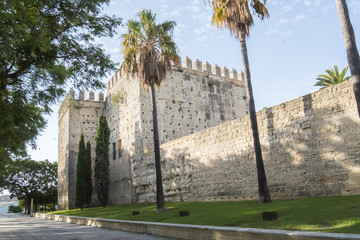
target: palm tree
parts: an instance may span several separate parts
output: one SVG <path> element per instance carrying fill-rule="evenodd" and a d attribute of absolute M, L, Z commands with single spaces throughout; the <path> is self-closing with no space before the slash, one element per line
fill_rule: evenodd
<path fill-rule="evenodd" d="M 270 194 L 268 189 L 265 171 L 263 161 L 259 137 L 255 106 L 252 88 L 250 71 L 247 51 L 246 40 L 249 35 L 249 29 L 253 24 L 253 19 L 250 10 L 250 6 L 256 15 L 262 19 L 269 17 L 268 9 L 265 6 L 266 0 L 261 1 L 259 0 L 213 0 L 211 1 L 214 11 L 212 21 L 214 25 L 220 28 L 228 28 L 235 37 L 238 38 L 241 44 L 241 49 L 243 61 L 247 91 L 249 102 L 249 109 L 251 125 L 253 135 L 257 169 L 259 196 L 259 202 L 264 203 L 271 202 Z"/>
<path fill-rule="evenodd" d="M 350 71 L 352 76 L 353 85 L 353 89 L 355 97 L 357 104 L 358 114 L 360 118 L 360 58 L 356 43 L 354 31 L 351 23 L 348 9 L 347 5 L 346 0 L 335 0 L 337 7 L 338 14 L 341 22 L 343 36 L 345 44 Z"/>
<path fill-rule="evenodd" d="M 344 68 L 340 73 L 338 69 L 338 68 L 335 64 L 334 69 L 328 69 L 326 70 L 327 74 L 322 74 L 318 75 L 317 80 L 319 81 L 313 86 L 322 86 L 322 88 L 324 88 L 328 86 L 332 86 L 339 83 L 349 80 L 352 77 L 350 76 L 345 77 L 347 71 L 349 67 Z"/>
<path fill-rule="evenodd" d="M 155 86 L 159 87 L 165 79 L 167 72 L 171 70 L 171 62 L 178 63 L 180 58 L 177 53 L 177 48 L 172 38 L 173 30 L 176 24 L 174 21 L 166 21 L 160 24 L 156 24 L 156 15 L 149 10 L 143 10 L 138 15 L 139 21 L 130 20 L 127 24 L 128 32 L 123 35 L 122 49 L 124 56 L 124 60 L 122 67 L 127 74 L 138 75 L 143 87 L 151 90 L 153 112 L 152 110 L 153 124 L 154 152 L 155 156 L 156 178 L 156 191 L 157 213 L 159 213 L 167 211 L 165 207 L 164 198 L 161 169 L 159 140 L 156 103 Z"/>

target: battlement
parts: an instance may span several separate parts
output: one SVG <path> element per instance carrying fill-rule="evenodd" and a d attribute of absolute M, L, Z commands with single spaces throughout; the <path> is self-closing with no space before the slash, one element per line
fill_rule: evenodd
<path fill-rule="evenodd" d="M 224 80 L 231 83 L 235 85 L 244 85 L 245 80 L 245 76 L 243 71 L 238 72 L 236 69 L 232 68 L 230 70 L 225 66 L 221 68 L 216 64 L 213 66 L 206 61 L 204 63 L 196 58 L 194 62 L 188 57 L 185 57 L 181 62 L 181 58 L 178 65 L 173 64 L 173 70 L 189 70 L 200 73 L 205 74 L 208 76 L 215 76 L 219 78 L 224 78 Z M 107 91 L 109 91 L 125 74 L 123 70 L 119 69 L 110 79 L 107 84 Z"/>
<path fill-rule="evenodd" d="M 92 102 L 99 103 L 103 103 L 104 101 L 104 94 L 103 92 L 99 92 L 98 95 L 98 100 L 95 100 L 95 95 L 93 91 L 90 91 L 87 96 L 86 96 L 85 92 L 80 90 L 77 94 L 74 89 L 71 88 L 67 94 L 61 105 L 59 109 L 58 115 L 59 119 L 60 119 L 67 110 L 69 106 L 73 106 L 74 104 L 74 100 L 79 101 Z"/>
<path fill-rule="evenodd" d="M 77 95 L 73 89 L 70 89 L 67 95 L 67 98 L 75 100 L 95 101 L 96 101 L 95 99 L 94 97 L 95 95 L 93 91 L 92 90 L 88 93 L 88 97 L 86 100 L 86 96 L 84 91 L 80 90 L 78 94 Z M 97 101 L 102 102 L 104 102 L 104 93 L 100 91 L 98 94 L 98 99 Z"/>

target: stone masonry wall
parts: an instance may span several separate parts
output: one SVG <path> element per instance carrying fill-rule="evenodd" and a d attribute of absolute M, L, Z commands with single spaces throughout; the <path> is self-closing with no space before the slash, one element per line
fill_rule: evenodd
<path fill-rule="evenodd" d="M 134 203 L 131 173 L 131 162 L 134 161 L 134 154 L 143 152 L 141 141 L 141 109 L 141 101 L 140 97 L 141 87 L 139 81 L 135 79 L 129 81 L 125 75 L 120 76 L 121 72 L 119 70 L 113 78 L 115 80 L 111 88 L 107 91 L 106 110 L 106 115 L 111 132 L 110 137 L 109 158 L 110 166 L 110 176 L 109 197 L 110 203 Z M 118 95 L 118 101 L 114 100 L 114 96 Z M 119 141 L 121 141 L 121 146 L 119 146 Z"/>
<path fill-rule="evenodd" d="M 160 142 L 164 143 L 211 127 L 227 121 L 246 115 L 248 107 L 247 102 L 244 98 L 246 94 L 243 79 L 243 74 L 232 70 L 232 76 L 225 67 L 221 70 L 218 66 L 214 65 L 214 72 L 203 71 L 201 62 L 197 60 L 192 64 L 190 59 L 185 58 L 182 67 L 173 67 L 166 80 L 156 92 Z M 110 142 L 110 203 L 125 203 L 138 202 L 137 186 L 132 182 L 140 172 L 150 178 L 154 175 L 154 168 L 139 168 L 143 160 L 144 149 L 153 148 L 152 115 L 151 93 L 142 87 L 136 76 L 129 78 L 119 70 L 110 80 L 108 84 L 106 107 L 106 114 L 111 131 Z M 210 64 L 204 63 L 204 69 L 211 69 Z M 121 151 L 117 148 L 120 140 L 121 142 Z"/>
<path fill-rule="evenodd" d="M 349 194 L 360 194 L 360 124 L 352 89 L 351 80 L 347 82 L 330 87 L 273 107 L 257 112 L 259 131 L 268 183 L 272 198 L 289 198 Z M 210 200 L 225 200 L 258 199 L 257 178 L 249 116 L 245 116 L 217 126 L 175 140 L 161 145 L 162 166 L 165 196 L 167 201 L 193 200 L 197 201 Z M 154 172 L 153 159 L 153 152 L 145 150 L 145 158 L 137 163 L 133 181 L 137 196 L 140 202 L 153 202 L 155 198 L 155 185 L 154 178 L 150 173 Z"/>

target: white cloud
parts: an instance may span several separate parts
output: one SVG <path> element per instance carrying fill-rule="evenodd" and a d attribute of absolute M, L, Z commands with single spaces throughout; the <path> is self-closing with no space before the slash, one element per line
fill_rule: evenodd
<path fill-rule="evenodd" d="M 193 15 L 192 17 L 193 19 L 198 20 L 202 22 L 207 22 L 205 23 L 211 22 L 211 19 L 212 17 L 211 13 L 206 12 L 202 12 L 204 13 Z"/>
<path fill-rule="evenodd" d="M 305 19 L 307 17 L 302 13 L 298 14 L 295 18 L 295 21 L 300 21 Z"/>
<path fill-rule="evenodd" d="M 266 35 L 271 35 L 279 33 L 277 32 L 279 31 L 275 28 L 273 29 L 269 29 L 271 30 L 266 31 Z"/>
<path fill-rule="evenodd" d="M 191 5 L 186 8 L 189 10 L 195 12 L 199 12 L 201 8 L 200 7 L 200 2 L 199 0 L 195 0 L 193 1 L 192 1 Z"/>
<path fill-rule="evenodd" d="M 284 5 L 282 9 L 286 12 L 288 12 L 292 10 L 293 6 L 288 5 Z"/>
<path fill-rule="evenodd" d="M 274 25 L 279 26 L 283 25 L 289 22 L 288 19 L 282 18 L 275 20 Z"/>
<path fill-rule="evenodd" d="M 313 11 L 320 10 L 323 14 L 327 14 L 328 10 L 333 6 L 333 3 L 329 1 L 319 0 L 305 0 L 304 3 L 309 9 L 309 11 Z"/>
<path fill-rule="evenodd" d="M 203 43 L 207 41 L 208 39 L 208 35 L 207 34 L 203 34 L 196 38 L 196 39 L 198 42 Z"/>
<path fill-rule="evenodd" d="M 200 28 L 195 28 L 193 31 L 198 35 L 199 35 L 207 31 L 208 30 L 204 27 Z"/>
<path fill-rule="evenodd" d="M 175 9 L 175 10 L 170 11 L 170 15 L 173 16 L 179 16 L 180 14 L 180 10 L 179 9 Z"/>

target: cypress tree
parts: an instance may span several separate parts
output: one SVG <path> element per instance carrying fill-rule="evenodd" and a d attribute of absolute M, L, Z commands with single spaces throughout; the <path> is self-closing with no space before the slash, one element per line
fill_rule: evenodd
<path fill-rule="evenodd" d="M 82 133 L 80 136 L 78 155 L 77 161 L 76 176 L 76 200 L 75 205 L 81 208 L 81 212 L 82 211 L 84 202 L 85 202 L 86 196 L 85 188 L 86 182 L 85 183 L 86 155 L 86 151 L 84 137 Z"/>
<path fill-rule="evenodd" d="M 91 202 L 92 190 L 92 177 L 91 158 L 91 146 L 90 141 L 87 141 L 86 148 L 86 152 L 85 177 L 85 185 L 84 185 L 86 189 L 85 191 L 86 193 L 86 197 L 85 201 L 87 205 L 88 206 L 89 206 Z"/>
<path fill-rule="evenodd" d="M 95 189 L 97 193 L 98 198 L 102 206 L 104 207 L 108 204 L 109 178 L 109 144 L 110 130 L 107 123 L 105 116 L 101 115 L 99 117 L 96 135 L 95 138 L 96 146 L 95 150 L 96 154 L 95 161 L 95 166 L 94 170 L 95 174 Z"/>

